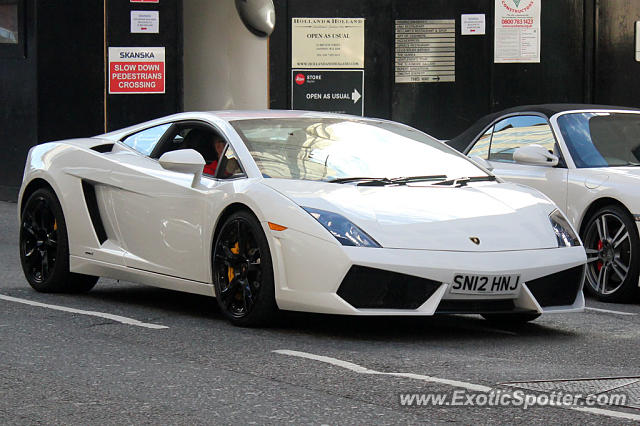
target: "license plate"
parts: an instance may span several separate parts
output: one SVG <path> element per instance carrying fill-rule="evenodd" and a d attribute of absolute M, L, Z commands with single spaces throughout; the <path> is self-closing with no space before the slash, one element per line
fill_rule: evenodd
<path fill-rule="evenodd" d="M 458 294 L 479 294 L 502 295 L 508 295 L 517 294 L 520 288 L 520 275 L 485 275 L 463 274 L 455 274 L 451 286 L 450 292 Z"/>

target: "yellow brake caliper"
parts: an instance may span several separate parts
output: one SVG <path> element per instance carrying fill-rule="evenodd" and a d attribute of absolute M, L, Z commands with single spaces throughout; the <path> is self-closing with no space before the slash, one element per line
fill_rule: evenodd
<path fill-rule="evenodd" d="M 233 267 L 229 266 L 228 267 L 228 275 L 229 283 L 231 283 L 231 282 L 235 276 L 234 269 Z M 239 244 L 240 243 L 236 242 L 234 247 L 230 249 L 233 254 L 239 254 Z"/>

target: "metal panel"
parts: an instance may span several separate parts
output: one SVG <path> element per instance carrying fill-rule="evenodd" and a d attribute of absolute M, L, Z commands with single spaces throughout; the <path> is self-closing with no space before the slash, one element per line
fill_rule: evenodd
<path fill-rule="evenodd" d="M 107 2 L 107 43 L 109 47 L 165 47 L 165 94 L 157 94 L 107 95 L 107 130 L 113 130 L 144 121 L 181 111 L 183 106 L 182 77 L 182 1 L 162 1 L 158 3 L 143 4 L 112 0 Z M 156 10 L 160 11 L 159 20 L 159 34 L 130 34 L 130 10 Z"/>
<path fill-rule="evenodd" d="M 365 32 L 364 107 L 364 115 L 372 117 L 390 118 L 391 114 L 390 98 L 392 77 L 392 58 L 389 53 L 393 42 L 393 32 L 390 27 L 391 0 L 347 2 L 340 0 L 329 0 L 321 2 L 306 0 L 276 0 L 276 28 L 270 39 L 270 108 L 290 108 L 291 92 L 290 80 L 291 76 L 291 17 L 365 18 Z"/>
<path fill-rule="evenodd" d="M 276 11 L 279 22 L 270 42 L 271 108 L 290 108 L 290 52 L 291 46 L 290 19 L 294 17 L 365 17 L 365 115 L 388 118 L 409 124 L 442 139 L 450 138 L 461 132 L 484 114 L 519 104 L 562 102 L 585 102 L 591 100 L 591 57 L 585 49 L 591 49 L 593 26 L 593 0 L 541 0 L 541 63 L 493 64 L 493 57 L 495 0 L 371 0 L 359 2 L 330 1 L 321 3 L 304 0 L 276 0 Z M 446 45 L 455 50 L 453 62 L 455 76 L 423 78 L 429 82 L 395 83 L 395 28 L 398 20 L 451 20 L 455 20 L 455 36 L 453 44 Z M 461 14 L 485 14 L 486 33 L 482 35 L 461 35 Z M 436 68 L 440 66 L 429 61 L 416 65 Z"/>
<path fill-rule="evenodd" d="M 496 111 L 513 106 L 529 104 L 564 102 L 580 103 L 587 101 L 584 96 L 586 88 L 584 70 L 584 0 L 543 0 L 541 12 L 541 63 L 507 64 L 494 64 L 492 79 L 493 88 L 491 110 Z"/>
<path fill-rule="evenodd" d="M 427 2 L 419 0 L 398 0 L 393 3 L 393 15 L 385 31 L 393 33 L 393 24 L 396 20 L 441 19 L 456 19 L 455 42 L 455 82 L 421 83 L 399 83 L 393 85 L 392 96 L 392 119 L 409 124 L 427 132 L 438 138 L 450 138 L 460 132 L 489 110 L 490 102 L 490 82 L 493 35 L 493 0 L 435 0 Z M 480 36 L 460 36 L 460 14 L 482 13 L 486 14 L 487 34 Z M 391 55 L 393 60 L 395 53 L 392 46 Z"/>
<path fill-rule="evenodd" d="M 75 137 L 84 137 L 104 132 L 104 107 L 103 94 L 104 84 L 103 49 L 104 33 L 103 4 L 99 2 L 81 2 L 64 8 L 57 2 L 41 0 L 38 4 L 38 143 Z M 60 25 L 67 20 L 74 25 Z"/>
<path fill-rule="evenodd" d="M 640 62 L 635 62 L 635 21 L 640 20 L 640 2 L 625 0 L 596 1 L 595 85 L 594 92 L 594 101 L 598 103 L 640 107 L 640 81 L 637 77 L 640 73 Z"/>
<path fill-rule="evenodd" d="M 0 200 L 16 200 L 28 149 L 37 143 L 37 116 L 36 39 L 35 0 L 20 2 L 24 12 L 26 45 L 21 44 L 10 47 L 24 48 L 25 55 L 2 51 L 0 55 L 0 99 L 2 103 L 0 118 L 0 140 L 2 144 L 2 154 L 0 158 Z"/>

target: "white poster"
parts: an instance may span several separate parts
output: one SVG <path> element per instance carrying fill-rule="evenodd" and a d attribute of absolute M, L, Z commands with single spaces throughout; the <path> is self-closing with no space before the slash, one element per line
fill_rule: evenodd
<path fill-rule="evenodd" d="M 131 11 L 131 15 L 130 30 L 131 33 L 159 33 L 159 11 Z"/>
<path fill-rule="evenodd" d="M 461 14 L 461 35 L 485 35 L 486 31 L 485 14 Z"/>
<path fill-rule="evenodd" d="M 292 18 L 292 68 L 364 68 L 364 18 Z"/>
<path fill-rule="evenodd" d="M 639 62 L 640 62 L 640 21 L 636 21 L 635 24 L 635 60 Z"/>
<path fill-rule="evenodd" d="M 540 63 L 540 22 L 541 0 L 495 0 L 495 24 L 494 63 Z"/>

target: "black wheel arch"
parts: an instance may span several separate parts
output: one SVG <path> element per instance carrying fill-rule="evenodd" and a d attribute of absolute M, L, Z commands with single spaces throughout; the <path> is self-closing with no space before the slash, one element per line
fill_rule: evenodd
<path fill-rule="evenodd" d="M 257 216 L 251 208 L 245 204 L 240 202 L 235 202 L 230 204 L 226 207 L 224 209 L 218 217 L 211 240 L 210 248 L 212 257 L 214 252 L 215 247 L 215 243 L 218 236 L 222 227 L 228 218 L 233 214 L 239 211 L 245 211 L 253 215 L 259 223 L 260 221 Z M 213 265 L 210 261 L 210 270 L 212 281 L 213 279 Z M 270 251 L 271 251 L 271 245 L 269 244 L 269 240 L 267 237 L 267 244 L 268 242 Z"/>
<path fill-rule="evenodd" d="M 262 227 L 262 223 L 254 211 L 244 203 L 237 202 L 226 206 L 219 216 L 213 234 L 211 250 L 211 276 L 216 295 L 216 302 L 224 315 L 234 325 L 249 327 L 260 325 L 269 325 L 277 318 L 278 307 L 275 297 L 275 272 L 273 268 L 273 247 L 267 234 Z M 224 290 L 216 279 L 216 268 L 217 260 L 214 256 L 217 240 L 228 231 L 226 226 L 231 221 L 244 222 L 251 229 L 258 227 L 252 232 L 255 246 L 259 248 L 261 261 L 255 264 L 261 270 L 258 287 L 250 285 L 248 275 L 244 278 L 247 288 L 251 287 L 251 308 L 246 308 L 249 304 L 246 300 L 245 289 L 241 290 L 244 298 L 244 312 L 238 312 L 222 300 L 229 300 L 229 292 L 225 298 L 225 293 L 217 293 Z M 249 269 L 238 266 L 246 274 Z M 251 262 L 245 256 L 244 262 Z M 258 235 L 262 231 L 262 236 Z M 238 252 L 243 256 L 242 252 Z"/>
<path fill-rule="evenodd" d="M 593 201 L 589 206 L 582 217 L 581 222 L 579 228 L 579 233 L 581 237 L 584 233 L 586 225 L 594 214 L 597 211 L 605 206 L 614 205 L 623 209 L 629 216 L 633 221 L 633 215 L 626 205 L 614 198 L 610 197 L 603 197 Z"/>
<path fill-rule="evenodd" d="M 58 200 L 60 200 L 60 198 L 51 184 L 46 180 L 42 178 L 35 178 L 28 183 L 24 190 L 22 195 L 19 213 L 20 215 L 20 221 L 22 218 L 22 213 L 27 202 L 30 196 L 36 191 L 40 189 L 47 189 L 51 191 L 55 195 Z"/>

